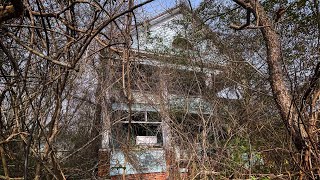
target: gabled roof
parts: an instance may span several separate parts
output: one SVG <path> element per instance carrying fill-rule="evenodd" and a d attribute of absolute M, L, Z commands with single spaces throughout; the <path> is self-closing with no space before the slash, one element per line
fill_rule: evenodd
<path fill-rule="evenodd" d="M 144 21 L 137 24 L 137 26 L 139 26 L 143 25 L 147 23 L 151 25 L 155 25 L 168 19 L 178 14 L 183 14 L 188 11 L 191 12 L 189 8 L 185 5 L 184 4 L 180 4 L 161 13 Z"/>
<path fill-rule="evenodd" d="M 235 57 L 232 49 L 228 48 L 227 49 L 223 42 L 219 37 L 219 35 L 210 28 L 209 25 L 205 24 L 197 14 L 196 11 L 192 11 L 186 4 L 185 2 L 180 2 L 180 4 L 161 13 L 151 18 L 137 24 L 137 28 L 138 28 L 145 25 L 146 24 L 153 26 L 165 21 L 173 17 L 178 14 L 181 14 L 190 17 L 192 26 L 196 29 L 201 30 L 206 34 L 206 39 L 210 39 L 214 44 L 214 45 L 217 49 L 219 54 L 227 59 L 237 59 L 238 61 L 243 58 L 241 57 Z M 135 27 L 133 31 L 136 31 Z M 146 51 L 142 53 L 146 54 Z"/>

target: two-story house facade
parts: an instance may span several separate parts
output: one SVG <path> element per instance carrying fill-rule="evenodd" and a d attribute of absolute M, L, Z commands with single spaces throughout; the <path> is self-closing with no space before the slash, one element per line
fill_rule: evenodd
<path fill-rule="evenodd" d="M 223 64 L 227 57 L 220 54 L 213 43 L 201 37 L 207 31 L 208 27 L 202 25 L 186 6 L 182 4 L 140 24 L 132 33 L 133 41 L 130 51 L 130 68 L 125 72 L 120 60 L 122 56 L 115 56 L 110 73 L 115 82 L 110 86 L 108 122 L 104 124 L 102 135 L 102 144 L 99 154 L 99 167 L 98 174 L 99 178 L 108 177 L 114 179 L 126 177 L 130 179 L 163 179 L 190 174 L 190 163 L 191 155 L 201 151 L 202 142 L 198 142 L 201 136 L 206 136 L 200 123 L 209 122 L 214 118 L 214 107 L 210 104 L 208 97 L 217 96 L 226 89 L 226 85 L 220 78 L 223 74 Z M 195 146 L 191 147 L 187 144 L 192 142 Z M 123 81 L 130 82 L 123 86 Z M 189 132 L 181 135 L 180 131 Z"/>

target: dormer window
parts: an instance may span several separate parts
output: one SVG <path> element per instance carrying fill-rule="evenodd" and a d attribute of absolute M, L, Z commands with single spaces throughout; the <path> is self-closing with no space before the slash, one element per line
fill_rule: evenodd
<path fill-rule="evenodd" d="M 178 37 L 175 37 L 172 43 L 172 47 L 177 49 L 184 50 L 192 50 L 193 48 L 192 44 L 185 38 L 180 36 L 176 36 Z"/>

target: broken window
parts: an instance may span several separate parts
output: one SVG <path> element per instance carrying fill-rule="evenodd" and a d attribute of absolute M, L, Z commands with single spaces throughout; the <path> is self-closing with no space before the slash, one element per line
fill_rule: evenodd
<path fill-rule="evenodd" d="M 162 138 L 161 121 L 160 116 L 158 112 L 140 111 L 134 111 L 131 116 L 131 122 L 129 126 L 129 113 L 126 111 L 118 111 L 114 113 L 122 118 L 118 122 L 120 123 L 115 124 L 112 129 L 113 137 L 114 141 L 113 142 L 115 147 L 118 148 L 128 143 L 132 146 L 147 146 L 158 147 L 162 146 L 163 142 Z M 127 142 L 129 131 L 130 133 L 130 138 L 129 142 Z"/>

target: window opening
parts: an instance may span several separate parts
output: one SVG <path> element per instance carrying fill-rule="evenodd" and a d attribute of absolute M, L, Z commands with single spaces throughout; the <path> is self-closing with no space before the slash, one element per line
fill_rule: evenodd
<path fill-rule="evenodd" d="M 183 50 L 192 50 L 193 48 L 193 47 L 190 41 L 185 38 L 181 37 L 182 36 L 178 36 L 176 37 L 175 37 L 172 43 L 172 47 L 175 48 Z"/>
<path fill-rule="evenodd" d="M 129 143 L 134 146 L 146 146 L 159 147 L 163 145 L 162 135 L 161 122 L 161 118 L 158 112 L 140 111 L 134 111 L 131 117 L 131 127 L 130 131 L 131 137 Z M 124 143 L 123 139 L 126 139 L 129 128 L 129 119 L 128 121 L 129 116 L 127 111 L 118 111 L 114 114 L 116 114 L 120 117 L 126 117 L 114 126 L 117 130 L 113 131 L 114 143 L 115 147 L 121 147 L 121 143 Z"/>

